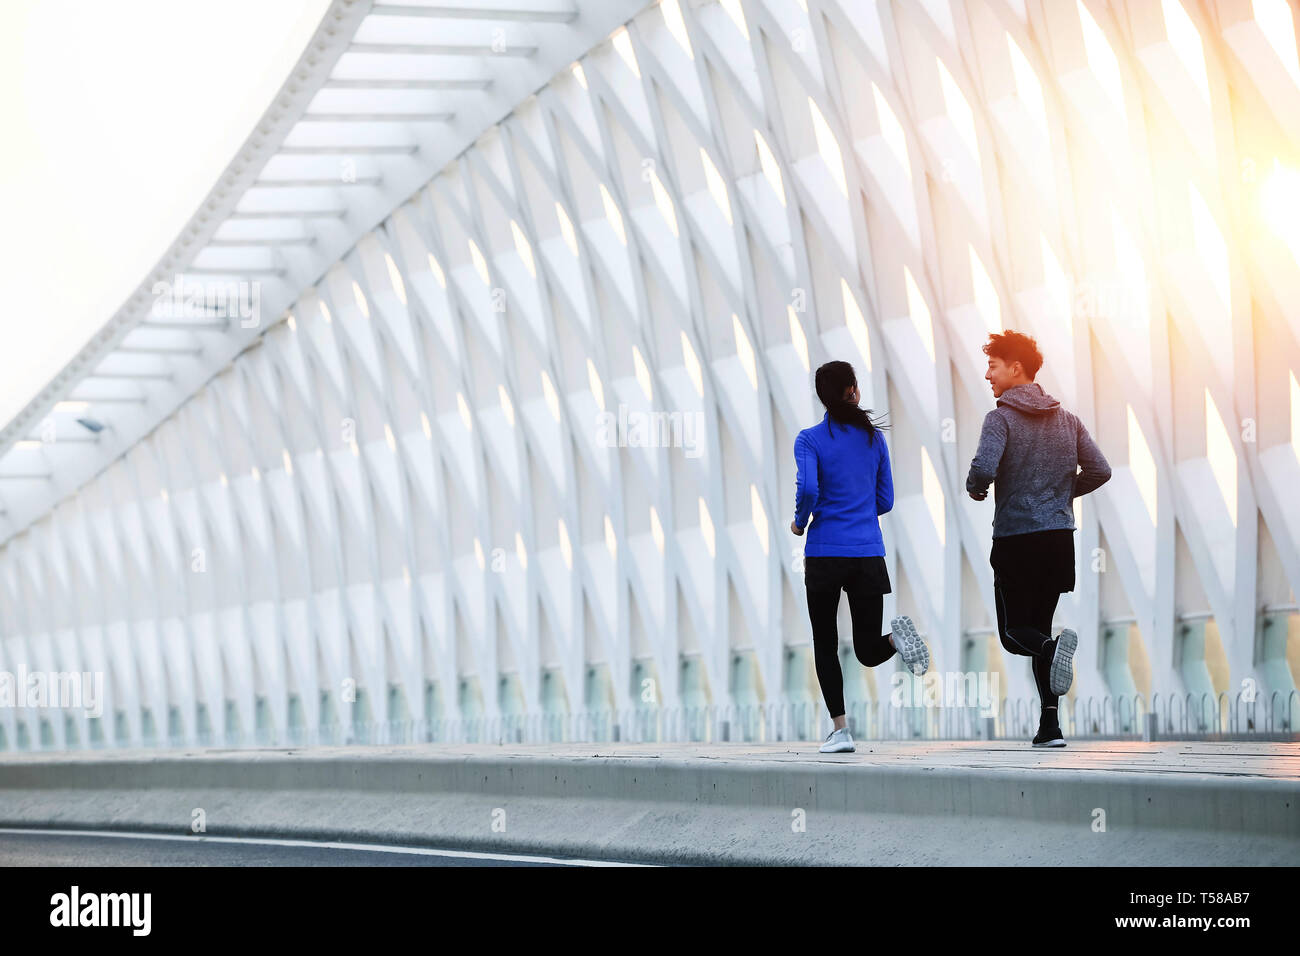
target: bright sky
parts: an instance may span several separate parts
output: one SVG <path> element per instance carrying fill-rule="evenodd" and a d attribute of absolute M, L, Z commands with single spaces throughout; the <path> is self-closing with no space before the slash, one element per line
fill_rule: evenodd
<path fill-rule="evenodd" d="M 0 124 L 6 145 L 0 152 L 0 423 L 5 425 L 106 322 L 159 259 L 242 144 L 303 51 L 330 2 L 324 0 L 5 0 L 0 43 Z"/>

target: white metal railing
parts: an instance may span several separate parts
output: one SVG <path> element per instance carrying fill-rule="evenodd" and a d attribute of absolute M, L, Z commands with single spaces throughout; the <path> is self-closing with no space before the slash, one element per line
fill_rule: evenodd
<path fill-rule="evenodd" d="M 513 714 L 474 718 L 401 720 L 332 725 L 316 729 L 293 727 L 280 731 L 268 727 L 242 733 L 206 733 L 110 743 L 99 741 L 65 749 L 102 749 L 115 746 L 195 747 L 297 747 L 439 743 L 538 744 L 592 742 L 634 743 L 813 742 L 827 735 L 832 725 L 823 702 L 809 700 L 747 705 L 717 705 Z M 1154 695 L 1149 704 L 1141 694 L 1063 699 L 1060 706 L 1061 727 L 1066 739 L 1300 740 L 1300 692 L 1253 697 L 1203 694 Z M 847 706 L 850 730 L 860 740 L 1026 740 L 1036 733 L 1039 710 L 1037 698 L 1003 699 L 995 714 L 978 706 L 898 706 L 890 700 L 850 702 Z M 54 750 L 58 747 L 41 741 L 8 750 Z"/>

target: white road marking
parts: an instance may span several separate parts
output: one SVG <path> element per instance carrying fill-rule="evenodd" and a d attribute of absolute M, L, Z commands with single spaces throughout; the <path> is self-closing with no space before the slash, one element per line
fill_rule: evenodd
<path fill-rule="evenodd" d="M 465 858 L 517 862 L 547 863 L 574 866 L 605 867 L 638 867 L 652 864 L 629 863 L 480 852 L 345 842 L 325 842 L 252 837 L 206 836 L 171 835 L 145 832 L 26 828 L 0 828 L 0 834 L 95 837 L 166 840 L 185 842 L 198 842 L 320 848 Z"/>

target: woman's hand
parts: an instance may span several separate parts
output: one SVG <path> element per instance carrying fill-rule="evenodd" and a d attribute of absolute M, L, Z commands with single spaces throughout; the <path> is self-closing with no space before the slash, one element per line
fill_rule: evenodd
<path fill-rule="evenodd" d="M 795 521 L 792 520 L 791 525 L 791 529 L 792 533 L 798 536 L 802 536 L 804 532 L 804 529 L 800 529 L 797 525 Z"/>
<path fill-rule="evenodd" d="M 987 490 L 981 493 L 969 492 L 971 498 L 977 501 L 985 500 L 987 496 Z"/>

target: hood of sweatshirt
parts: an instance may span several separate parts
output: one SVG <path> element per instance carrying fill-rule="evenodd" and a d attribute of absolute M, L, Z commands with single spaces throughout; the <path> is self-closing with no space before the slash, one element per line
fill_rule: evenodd
<path fill-rule="evenodd" d="M 996 404 L 1000 406 L 1005 405 L 1029 414 L 1041 415 L 1060 407 L 1059 401 L 1045 392 L 1039 384 L 1031 382 L 1006 389 L 997 399 Z"/>

